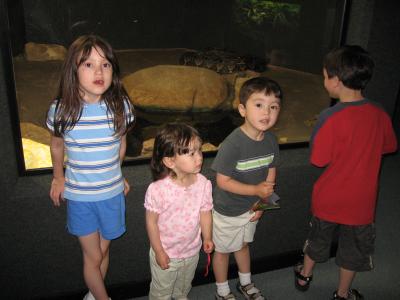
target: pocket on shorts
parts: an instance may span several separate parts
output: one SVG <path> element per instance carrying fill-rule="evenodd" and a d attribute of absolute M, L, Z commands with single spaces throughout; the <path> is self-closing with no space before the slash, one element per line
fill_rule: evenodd
<path fill-rule="evenodd" d="M 309 225 L 309 229 L 308 240 L 314 240 L 316 237 L 319 230 L 319 223 L 318 218 L 317 220 L 314 216 L 310 218 Z"/>
<path fill-rule="evenodd" d="M 356 240 L 359 251 L 365 255 L 369 256 L 373 254 L 374 252 L 374 247 L 376 235 L 375 225 L 374 223 L 363 226 L 357 226 L 355 230 L 356 230 L 356 234 L 357 240 Z"/>

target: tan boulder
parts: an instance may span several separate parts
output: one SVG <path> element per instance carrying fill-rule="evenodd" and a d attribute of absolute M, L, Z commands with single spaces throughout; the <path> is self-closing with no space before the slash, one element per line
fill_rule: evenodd
<path fill-rule="evenodd" d="M 143 142 L 143 146 L 141 154 L 142 157 L 151 157 L 154 145 L 155 138 L 151 138 L 147 140 L 146 140 Z M 201 148 L 202 152 L 214 151 L 218 150 L 218 147 L 210 143 L 204 143 Z"/>
<path fill-rule="evenodd" d="M 28 61 L 41 61 L 60 60 L 64 60 L 67 52 L 66 48 L 60 45 L 54 44 L 42 44 L 29 42 L 25 44 L 25 56 Z"/>
<path fill-rule="evenodd" d="M 210 111 L 219 108 L 227 98 L 228 92 L 227 84 L 223 77 L 214 71 L 203 68 L 187 66 L 165 65 L 158 65 L 150 68 L 143 69 L 124 77 L 123 81 L 126 89 L 134 104 L 135 105 L 146 110 L 155 111 L 178 111 L 193 112 Z"/>
<path fill-rule="evenodd" d="M 147 140 L 146 139 L 143 143 L 143 146 L 141 154 L 141 156 L 146 157 L 150 157 L 152 156 L 152 152 L 154 144 L 154 142 L 155 138 L 151 138 Z"/>
<path fill-rule="evenodd" d="M 32 169 L 43 168 L 48 168 L 52 166 L 52 163 L 50 151 L 50 146 L 45 144 L 39 143 L 29 139 L 22 138 L 22 144 L 24 155 L 24 161 L 26 170 Z"/>
<path fill-rule="evenodd" d="M 47 168 L 52 166 L 51 156 L 50 151 L 50 133 L 45 129 L 32 123 L 22 122 L 21 121 L 20 126 L 22 138 L 22 144 L 24 156 L 24 160 L 26 169 Z"/>
<path fill-rule="evenodd" d="M 214 151 L 218 150 L 219 146 L 216 146 L 210 143 L 205 143 L 202 145 L 202 149 L 201 147 L 202 152 Z"/>
<path fill-rule="evenodd" d="M 50 140 L 51 136 L 48 130 L 42 127 L 32 123 L 26 122 L 21 122 L 20 124 L 21 134 L 23 138 L 32 140 L 42 144 L 50 145 Z"/>

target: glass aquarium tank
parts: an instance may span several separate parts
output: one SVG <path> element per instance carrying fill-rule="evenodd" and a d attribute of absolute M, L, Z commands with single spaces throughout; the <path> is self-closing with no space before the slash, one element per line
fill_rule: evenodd
<path fill-rule="evenodd" d="M 7 1 L 10 24 L 10 40 L 12 47 L 14 76 L 23 149 L 23 158 L 26 170 L 50 168 L 51 162 L 49 149 L 50 135 L 44 126 L 46 113 L 50 103 L 56 95 L 61 66 L 68 47 L 73 40 L 82 34 L 96 34 L 106 39 L 116 51 L 122 73 L 123 82 L 136 109 L 136 125 L 127 137 L 128 144 L 126 160 L 132 162 L 149 161 L 156 132 L 165 123 L 178 121 L 189 123 L 198 129 L 204 141 L 203 149 L 205 153 L 215 153 L 223 139 L 243 121 L 237 111 L 239 89 L 245 80 L 258 76 L 266 76 L 277 81 L 281 85 L 284 95 L 279 120 L 273 129 L 281 145 L 303 145 L 308 142 L 319 112 L 330 105 L 331 100 L 323 88 L 322 65 L 323 56 L 332 48 L 340 44 L 343 25 L 345 0 L 300 1 L 232 0 L 216 1 L 174 0 L 170 1 L 150 0 L 97 0 L 75 1 L 47 0 L 17 0 Z"/>

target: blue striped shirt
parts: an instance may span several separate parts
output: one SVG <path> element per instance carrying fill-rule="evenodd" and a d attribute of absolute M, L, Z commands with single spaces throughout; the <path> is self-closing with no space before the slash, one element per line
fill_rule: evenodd
<path fill-rule="evenodd" d="M 111 198 L 122 192 L 124 188 L 120 162 L 120 152 L 121 137 L 114 135 L 113 121 L 110 113 L 107 117 L 107 108 L 105 102 L 101 101 L 93 104 L 84 104 L 81 117 L 72 130 L 66 131 L 63 137 L 64 141 L 66 158 L 65 165 L 65 183 L 64 198 L 71 200 L 88 202 L 99 201 Z M 49 129 L 54 133 L 54 118 L 56 103 L 55 101 L 51 106 L 48 114 L 46 124 Z M 129 122 L 133 121 L 134 117 L 130 108 L 130 104 L 126 102 L 125 109 L 128 115 Z"/>

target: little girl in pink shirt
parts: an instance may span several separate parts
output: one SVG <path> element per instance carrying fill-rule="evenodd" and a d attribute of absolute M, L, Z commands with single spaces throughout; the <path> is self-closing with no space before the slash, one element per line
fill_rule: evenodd
<path fill-rule="evenodd" d="M 187 299 L 199 258 L 199 252 L 202 244 L 201 234 L 203 238 L 203 250 L 207 253 L 211 253 L 214 246 L 212 240 L 212 189 L 211 182 L 200 173 L 203 161 L 201 149 L 202 142 L 197 131 L 192 127 L 184 124 L 172 123 L 166 125 L 158 134 L 155 139 L 151 166 L 154 182 L 149 185 L 145 196 L 146 220 L 147 231 L 151 246 L 149 255 L 152 278 L 150 288 L 149 299 Z"/>

